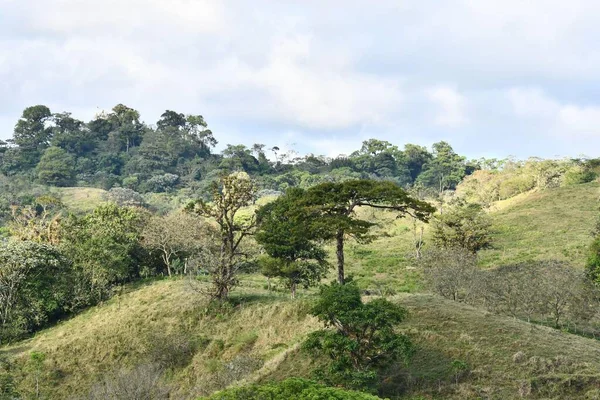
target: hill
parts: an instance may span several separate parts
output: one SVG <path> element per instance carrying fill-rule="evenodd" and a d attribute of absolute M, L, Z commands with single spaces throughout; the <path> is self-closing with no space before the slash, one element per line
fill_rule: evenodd
<path fill-rule="evenodd" d="M 147 365 L 158 365 L 168 370 L 163 379 L 174 387 L 172 395 L 185 397 L 206 394 L 231 384 L 283 379 L 290 376 L 310 376 L 311 363 L 296 347 L 307 333 L 319 326 L 307 313 L 306 300 L 291 301 L 247 284 L 237 292 L 236 299 L 239 305 L 227 311 L 211 311 L 185 280 L 165 280 L 130 289 L 108 302 L 38 334 L 34 338 L 2 350 L 2 356 L 14 356 L 26 369 L 31 352 L 42 352 L 46 357 L 42 367 L 41 391 L 52 399 L 86 395 L 93 383 Z M 410 318 L 401 328 L 417 342 L 418 350 L 409 367 L 400 366 L 391 370 L 384 389 L 387 396 L 404 393 L 411 398 L 515 398 L 527 393 L 532 398 L 579 398 L 598 394 L 594 391 L 600 381 L 600 342 L 499 316 L 433 296 L 418 294 L 392 297 L 410 310 Z M 25 379 L 19 384 L 26 386 L 32 383 Z"/>
<path fill-rule="evenodd" d="M 592 240 L 590 233 L 597 220 L 600 194 L 600 184 L 593 182 L 582 184 L 526 193 L 507 200 L 496 203 L 492 208 L 494 248 L 480 253 L 482 264 L 486 266 L 510 263 L 533 259 L 559 259 L 572 262 L 575 266 L 584 266 L 586 250 Z"/>

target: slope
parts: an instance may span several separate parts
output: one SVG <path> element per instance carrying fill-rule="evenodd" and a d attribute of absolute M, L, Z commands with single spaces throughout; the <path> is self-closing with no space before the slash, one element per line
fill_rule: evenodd
<path fill-rule="evenodd" d="M 247 284 L 238 290 L 235 301 L 238 305 L 228 309 L 209 309 L 185 280 L 164 280 L 133 288 L 104 304 L 40 333 L 36 337 L 1 350 L 3 356 L 16 359 L 18 365 L 27 367 L 29 355 L 38 351 L 46 355 L 42 368 L 41 392 L 51 399 L 85 395 L 93 383 L 116 371 L 142 365 L 159 365 L 166 369 L 165 381 L 173 387 L 173 395 L 183 398 L 206 394 L 231 384 L 310 375 L 311 364 L 303 353 L 297 350 L 299 342 L 319 324 L 307 314 L 307 299 L 291 301 Z M 514 398 L 523 392 L 533 397 L 560 398 L 577 398 L 591 395 L 600 382 L 600 342 L 490 314 L 483 311 L 428 295 L 402 295 L 392 298 L 409 308 L 411 317 L 401 328 L 418 344 L 418 351 L 409 367 L 400 366 L 389 371 L 384 388 L 387 396 L 403 393 L 415 398 Z M 24 392 L 34 383 L 26 378 L 17 383 Z"/>

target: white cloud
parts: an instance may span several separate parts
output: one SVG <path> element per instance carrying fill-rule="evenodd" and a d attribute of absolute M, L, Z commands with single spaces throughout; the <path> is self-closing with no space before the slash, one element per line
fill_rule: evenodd
<path fill-rule="evenodd" d="M 600 106 L 586 106 L 582 107 L 573 105 L 566 105 L 561 107 L 558 116 L 560 122 L 564 130 L 569 134 L 575 136 L 589 137 L 590 136 L 600 137 Z"/>
<path fill-rule="evenodd" d="M 467 103 L 465 97 L 459 93 L 456 89 L 450 86 L 438 86 L 427 90 L 428 97 L 437 107 L 437 113 L 434 119 L 435 124 L 445 127 L 454 128 L 459 127 L 467 123 L 468 119 L 466 115 L 466 105 Z"/>
<path fill-rule="evenodd" d="M 165 108 L 187 113 L 203 113 L 221 143 L 244 141 L 247 145 L 259 140 L 271 146 L 285 138 L 286 132 L 298 132 L 297 149 L 332 155 L 353 151 L 367 135 L 385 138 L 402 146 L 403 142 L 431 143 L 441 139 L 461 141 L 475 155 L 493 150 L 506 154 L 515 153 L 508 140 L 501 148 L 500 141 L 511 136 L 549 139 L 542 144 L 519 147 L 525 156 L 531 148 L 553 154 L 562 149 L 564 137 L 595 137 L 600 105 L 591 95 L 600 91 L 600 28 L 597 23 L 600 3 L 592 0 L 572 0 L 567 7 L 560 0 L 498 0 L 482 1 L 466 0 L 403 2 L 393 0 L 346 2 L 339 0 L 324 2 L 184 0 L 0 0 L 0 137 L 7 137 L 24 106 L 43 103 L 55 111 L 69 110 L 84 120 L 97 107 L 107 109 L 120 102 L 139 109 L 144 120 L 153 123 Z M 581 151 L 590 145 L 574 139 L 572 145 Z"/>
<path fill-rule="evenodd" d="M 531 118 L 536 119 L 541 126 L 545 126 L 548 132 L 559 137 L 575 139 L 581 137 L 600 136 L 600 105 L 578 105 L 560 102 L 556 99 L 551 97 L 539 88 L 513 88 L 508 91 L 508 97 L 512 104 L 515 114 L 520 117 Z"/>
<path fill-rule="evenodd" d="M 525 87 L 527 88 L 512 88 L 508 91 L 507 96 L 513 107 L 514 111 L 518 116 L 527 117 L 552 118 L 560 110 L 560 105 L 554 100 L 550 98 L 539 88 Z"/>

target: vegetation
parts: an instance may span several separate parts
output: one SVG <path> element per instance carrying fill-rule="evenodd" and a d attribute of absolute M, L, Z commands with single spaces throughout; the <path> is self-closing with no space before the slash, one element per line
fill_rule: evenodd
<path fill-rule="evenodd" d="M 433 233 L 432 237 L 434 245 L 445 248 L 459 247 L 467 250 L 473 253 L 476 253 L 480 250 L 491 247 L 491 237 L 490 228 L 492 224 L 491 220 L 479 204 L 456 204 L 451 208 L 436 216 L 433 220 Z"/>
<path fill-rule="evenodd" d="M 378 397 L 358 392 L 345 390 L 323 386 L 310 381 L 296 378 L 291 378 L 279 383 L 262 385 L 255 385 L 239 388 L 229 389 L 215 394 L 205 399 L 208 400 L 235 400 L 239 399 L 258 400 L 266 399 L 281 400 L 369 400 L 373 400 L 378 399 Z"/>
<path fill-rule="evenodd" d="M 333 183 L 321 184 L 308 189 L 305 195 L 301 197 L 297 207 L 306 207 L 317 210 L 321 223 L 320 234 L 323 239 L 335 239 L 338 273 L 338 282 L 343 285 L 345 280 L 344 262 L 344 246 L 346 234 L 352 236 L 358 240 L 369 240 L 369 230 L 374 224 L 356 217 L 355 210 L 359 207 L 369 207 L 393 211 L 399 216 L 410 214 L 418 219 L 426 221 L 435 208 L 427 203 L 410 197 L 406 191 L 391 182 L 379 182 L 368 180 L 353 180 L 337 184 Z"/>
<path fill-rule="evenodd" d="M 395 332 L 394 328 L 406 318 L 406 312 L 403 308 L 384 299 L 376 299 L 366 304 L 362 302 L 359 288 L 351 282 L 344 285 L 337 283 L 321 287 L 320 296 L 311 312 L 315 316 L 328 328 L 333 330 L 323 330 L 312 332 L 303 346 L 318 357 L 324 356 L 330 359 L 328 366 L 317 371 L 318 376 L 327 383 L 358 389 L 375 388 L 379 371 L 400 359 L 408 360 L 413 352 L 413 347 L 408 337 Z"/>
<path fill-rule="evenodd" d="M 245 239 L 252 234 L 256 226 L 256 219 L 252 216 L 242 221 L 238 214 L 242 207 L 247 207 L 254 201 L 255 193 L 254 184 L 247 174 L 240 173 L 221 177 L 219 182 L 214 182 L 212 186 L 212 195 L 213 203 L 208 203 L 202 200 L 191 203 L 187 206 L 187 210 L 194 212 L 200 216 L 207 218 L 213 218 L 219 227 L 220 235 L 220 248 L 217 261 L 207 261 L 215 266 L 210 269 L 213 286 L 210 296 L 215 299 L 224 300 L 228 298 L 230 290 L 238 283 L 238 275 L 243 264 L 242 260 L 248 255 L 241 250 Z"/>
<path fill-rule="evenodd" d="M 326 253 L 319 240 L 321 227 L 317 212 L 311 208 L 298 206 L 302 199 L 305 191 L 295 188 L 287 191 L 284 195 L 260 208 L 257 214 L 259 229 L 256 235 L 257 242 L 262 245 L 268 256 L 261 258 L 260 263 L 262 272 L 265 276 L 282 278 L 291 291 L 292 298 L 295 297 L 297 285 L 302 285 L 307 288 L 320 282 L 326 273 L 329 265 L 326 261 Z"/>
<path fill-rule="evenodd" d="M 229 145 L 219 154 L 212 153 L 217 140 L 202 116 L 166 111 L 154 125 L 146 125 L 137 111 L 122 104 L 86 123 L 41 105 L 25 109 L 9 142 L 0 142 L 0 318 L 0 397 L 15 398 L 232 398 L 376 398 L 352 388 L 388 398 L 598 398 L 600 317 L 598 227 L 593 226 L 597 216 L 599 160 L 467 160 L 442 141 L 430 149 L 406 143 L 403 149 L 384 141 L 368 139 L 357 152 L 335 158 L 282 154 L 278 147 Z M 324 279 L 338 280 L 316 290 Z"/>

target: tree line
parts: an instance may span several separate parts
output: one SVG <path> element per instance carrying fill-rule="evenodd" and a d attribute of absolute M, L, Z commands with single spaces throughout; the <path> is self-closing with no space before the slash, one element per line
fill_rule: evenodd
<path fill-rule="evenodd" d="M 388 142 L 375 139 L 366 140 L 360 149 L 349 155 L 330 158 L 312 154 L 302 157 L 293 152 L 283 152 L 277 147 L 258 143 L 251 146 L 229 144 L 219 155 L 213 151 L 218 141 L 202 115 L 186 115 L 168 109 L 154 124 L 144 124 L 138 111 L 119 103 L 108 112 L 101 112 L 88 122 L 78 120 L 68 112 L 54 113 L 43 104 L 26 108 L 17 122 L 11 139 L 0 142 L 0 172 L 7 176 L 18 176 L 52 186 L 93 186 L 108 189 L 117 186 L 130 188 L 142 193 L 171 191 L 183 188 L 206 190 L 212 181 L 224 172 L 243 171 L 253 176 L 260 188 L 283 191 L 290 187 L 308 187 L 321 182 L 363 178 L 392 180 L 402 186 L 418 183 L 436 190 L 454 188 L 464 177 L 479 167 L 457 154 L 447 142 L 434 143 L 431 151 L 422 146 L 407 143 L 403 150 Z"/>

